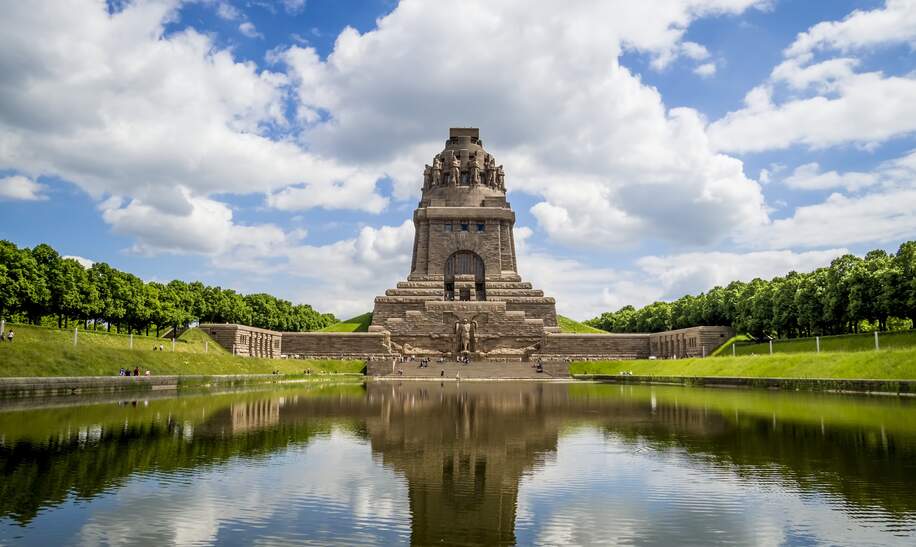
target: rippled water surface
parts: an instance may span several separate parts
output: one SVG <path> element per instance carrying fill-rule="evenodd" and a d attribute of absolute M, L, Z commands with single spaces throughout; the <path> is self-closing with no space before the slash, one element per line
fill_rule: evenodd
<path fill-rule="evenodd" d="M 144 396 L 136 399 L 61 399 L 36 402 L 0 401 L 0 544 L 383 544 L 712 544 L 859 545 L 916 544 L 916 401 L 899 398 L 588 384 L 406 382 L 289 387 L 230 393 Z"/>

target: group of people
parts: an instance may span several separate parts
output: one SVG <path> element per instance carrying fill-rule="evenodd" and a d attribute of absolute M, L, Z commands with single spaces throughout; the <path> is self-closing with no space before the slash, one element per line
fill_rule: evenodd
<path fill-rule="evenodd" d="M 161 344 L 157 346 L 154 345 L 153 350 L 154 351 L 165 351 L 164 348 L 165 347 Z"/>
<path fill-rule="evenodd" d="M 128 368 L 121 367 L 119 371 L 119 376 L 140 376 L 140 371 L 139 367 L 135 367 L 132 371 Z M 145 376 L 150 376 L 151 374 L 149 370 L 145 370 Z"/>
<path fill-rule="evenodd" d="M 0 333 L 0 342 L 4 341 L 2 340 L 6 340 L 11 343 L 12 343 L 14 339 L 14 333 L 12 329 L 11 329 L 6 333 L 4 334 L 1 330 Z"/>

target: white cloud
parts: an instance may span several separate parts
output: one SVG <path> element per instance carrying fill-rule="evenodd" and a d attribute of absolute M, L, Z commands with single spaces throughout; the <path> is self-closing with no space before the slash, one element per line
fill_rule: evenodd
<path fill-rule="evenodd" d="M 877 71 L 846 76 L 830 83 L 836 94 L 834 98 L 818 95 L 808 98 L 790 100 L 780 104 L 771 103 L 765 88 L 755 88 L 746 99 L 749 107 L 728 114 L 708 127 L 710 139 L 715 147 L 721 150 L 740 152 L 752 152 L 785 148 L 797 144 L 821 148 L 847 143 L 873 144 L 916 131 L 916 103 L 910 99 L 916 95 L 916 77 L 886 77 Z M 838 74 L 835 68 L 821 72 L 821 77 L 837 78 Z M 813 83 L 813 77 L 809 74 L 795 76 L 799 84 L 806 79 Z"/>
<path fill-rule="evenodd" d="M 249 21 L 245 21 L 239 25 L 239 31 L 245 36 L 249 38 L 264 38 L 264 35 L 258 32 L 254 24 Z"/>
<path fill-rule="evenodd" d="M 849 252 L 843 248 L 798 253 L 788 250 L 746 252 L 696 252 L 657 256 L 645 256 L 636 260 L 633 269 L 621 269 L 595 267 L 577 260 L 551 254 L 532 247 L 526 242 L 532 233 L 526 227 L 516 231 L 520 273 L 548 296 L 556 297 L 558 313 L 580 320 L 588 319 L 606 311 L 614 311 L 626 305 L 642 306 L 658 300 L 675 299 L 687 294 L 696 294 L 737 280 L 748 281 L 756 277 L 768 279 L 792 271 L 809 271 L 828 264 L 833 258 Z"/>
<path fill-rule="evenodd" d="M 118 197 L 110 198 L 101 204 L 102 218 L 112 226 L 114 233 L 130 236 L 136 240 L 133 251 L 146 254 L 191 252 L 215 256 L 237 252 L 246 256 L 246 261 L 239 264 L 246 265 L 259 258 L 281 254 L 288 243 L 287 235 L 278 227 L 268 224 L 247 226 L 234 223 L 232 210 L 223 203 L 205 198 L 191 196 L 187 189 L 181 189 L 181 199 L 188 204 L 188 211 L 164 212 L 160 209 L 136 199 L 130 199 L 125 203 Z"/>
<path fill-rule="evenodd" d="M 709 77 L 713 76 L 716 72 L 716 63 L 705 63 L 696 67 L 693 72 L 698 75 L 702 77 Z"/>
<path fill-rule="evenodd" d="M 285 119 L 288 80 L 284 74 L 260 70 L 252 63 L 235 62 L 230 51 L 218 49 L 209 37 L 190 29 L 164 36 L 163 24 L 176 18 L 176 1 L 154 0 L 129 4 L 115 14 L 108 13 L 103 2 L 76 0 L 64 3 L 50 1 L 9 4 L 0 22 L 4 45 L 0 50 L 0 169 L 15 170 L 32 179 L 49 174 L 73 182 L 94 197 L 123 196 L 155 209 L 146 217 L 153 221 L 157 213 L 186 215 L 192 209 L 190 199 L 207 199 L 212 194 L 270 193 L 291 185 L 308 188 L 315 206 L 347 202 L 349 208 L 379 210 L 385 201 L 364 171 L 306 151 L 292 136 L 290 122 Z M 189 241 L 186 250 L 200 249 L 200 245 Z"/>
<path fill-rule="evenodd" d="M 227 20 L 236 20 L 240 18 L 241 14 L 238 9 L 231 4 L 227 2 L 220 2 L 217 7 L 217 15 L 221 18 Z"/>
<path fill-rule="evenodd" d="M 691 59 L 700 61 L 709 57 L 709 53 L 706 47 L 697 43 L 688 41 L 683 43 L 681 47 L 684 55 Z"/>
<path fill-rule="evenodd" d="M 534 211 L 549 236 L 564 243 L 614 246 L 644 235 L 703 243 L 717 240 L 739 226 L 765 223 L 766 217 L 759 185 L 745 176 L 741 162 L 710 151 L 701 117 L 692 109 L 666 109 L 658 92 L 617 62 L 626 47 L 659 56 L 682 50 L 682 32 L 694 18 L 707 14 L 740 12 L 756 2 L 573 4 L 558 11 L 551 4 L 521 2 L 464 2 L 460 22 L 435 3 L 405 2 L 378 22 L 378 29 L 362 34 L 349 27 L 338 36 L 333 52 L 323 61 L 313 49 L 292 47 L 282 55 L 299 90 L 299 119 L 308 126 L 303 136 L 317 153 L 375 167 L 392 178 L 397 198 L 416 195 L 422 166 L 440 148 L 447 126 L 480 126 L 486 146 L 506 165 L 508 187 L 544 197 Z M 688 54 L 701 57 L 700 45 L 686 46 Z M 561 219 L 570 218 L 576 230 L 569 228 Z"/>
<path fill-rule="evenodd" d="M 883 8 L 867 11 L 855 10 L 842 21 L 818 23 L 805 32 L 799 34 L 794 42 L 786 51 L 787 56 L 797 56 L 819 50 L 828 49 L 846 51 L 883 45 L 903 43 L 913 45 L 916 41 L 916 3 L 911 0 L 887 0 Z"/>
<path fill-rule="evenodd" d="M 835 171 L 821 172 L 819 163 L 814 162 L 798 166 L 792 174 L 785 179 L 785 184 L 792 188 L 808 190 L 818 190 L 836 188 L 845 188 L 850 191 L 856 191 L 876 184 L 880 178 L 877 173 L 861 172 L 855 172 L 839 173 Z"/>
<path fill-rule="evenodd" d="M 82 266 L 87 269 L 91 267 L 94 263 L 96 262 L 92 260 L 81 256 L 75 255 L 67 255 L 61 257 L 64 259 L 72 259 L 78 262 Z"/>
<path fill-rule="evenodd" d="M 841 22 L 822 22 L 799 34 L 794 43 L 784 51 L 786 60 L 773 69 L 768 81 L 747 93 L 745 108 L 730 113 L 708 126 L 710 138 L 716 149 L 734 152 L 755 152 L 785 148 L 800 144 L 814 149 L 849 143 L 869 146 L 916 131 L 916 105 L 910 98 L 916 95 L 916 75 L 889 76 L 877 71 L 857 73 L 861 60 L 848 56 L 815 61 L 815 53 L 826 51 L 848 52 L 903 43 L 916 44 L 916 3 L 911 0 L 889 0 L 883 8 L 870 11 L 855 11 Z M 774 86 L 785 85 L 794 93 L 780 103 L 773 102 Z"/>
<path fill-rule="evenodd" d="M 717 286 L 724 286 L 733 281 L 748 281 L 757 277 L 767 279 L 793 271 L 807 272 L 829 264 L 831 260 L 848 252 L 843 248 L 820 251 L 811 251 L 798 253 L 786 250 L 743 253 L 709 252 L 687 253 L 665 256 L 647 256 L 638 260 L 637 264 L 650 280 L 661 288 L 665 298 L 677 298 L 686 294 L 696 294 Z"/>
<path fill-rule="evenodd" d="M 0 200 L 16 200 L 31 201 L 46 200 L 47 196 L 42 193 L 48 189 L 45 185 L 38 183 L 27 177 L 19 175 L 6 176 L 0 179 Z"/>
<path fill-rule="evenodd" d="M 285 11 L 290 14 L 297 14 L 302 12 L 305 8 L 306 4 L 306 0 L 283 0 L 283 3 Z"/>
<path fill-rule="evenodd" d="M 343 318 L 371 311 L 374 297 L 395 286 L 396 282 L 404 279 L 409 272 L 413 243 L 414 227 L 411 220 L 406 220 L 399 226 L 363 227 L 357 237 L 325 245 L 302 245 L 290 248 L 284 252 L 288 260 L 286 271 L 291 275 L 310 279 L 311 283 L 296 295 L 297 299 L 306 302 L 323 311 L 329 311 Z"/>

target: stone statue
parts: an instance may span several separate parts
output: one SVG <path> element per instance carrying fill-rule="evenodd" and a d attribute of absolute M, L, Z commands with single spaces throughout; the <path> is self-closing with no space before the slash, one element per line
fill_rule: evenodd
<path fill-rule="evenodd" d="M 455 324 L 455 333 L 458 351 L 461 353 L 468 353 L 476 345 L 475 342 L 477 327 L 477 321 L 470 321 L 466 318 Z"/>
<path fill-rule="evenodd" d="M 504 169 L 502 165 L 497 167 L 496 174 L 496 184 L 498 189 L 505 191 L 505 174 Z"/>
<path fill-rule="evenodd" d="M 442 161 L 438 155 L 434 157 L 434 162 L 431 168 L 431 186 L 436 186 L 441 184 L 442 174 Z"/>
<path fill-rule="evenodd" d="M 450 183 L 454 186 L 458 186 L 460 182 L 460 170 L 461 164 L 459 159 L 455 155 L 453 151 L 451 154 L 451 160 L 449 163 L 449 171 Z"/>
<path fill-rule="evenodd" d="M 468 165 L 468 176 L 470 185 L 475 186 L 479 185 L 481 181 L 480 176 L 480 166 L 478 162 L 476 152 L 475 152 L 474 156 L 469 160 Z"/>
<path fill-rule="evenodd" d="M 430 165 L 425 165 L 424 169 L 423 178 L 423 190 L 425 191 L 432 187 L 432 169 Z"/>
<path fill-rule="evenodd" d="M 496 188 L 497 184 L 496 179 L 497 176 L 496 171 L 495 157 L 488 155 L 485 161 L 485 184 L 489 187 Z"/>

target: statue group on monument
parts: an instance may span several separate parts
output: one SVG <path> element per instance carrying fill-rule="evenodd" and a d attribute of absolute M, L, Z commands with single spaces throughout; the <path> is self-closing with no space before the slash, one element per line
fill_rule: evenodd
<path fill-rule="evenodd" d="M 497 166 L 494 156 L 487 154 L 481 163 L 477 150 L 469 157 L 465 168 L 462 172 L 462 162 L 453 150 L 448 150 L 446 158 L 441 155 L 435 156 L 432 165 L 425 165 L 424 172 L 424 191 L 439 186 L 461 186 L 463 172 L 467 174 L 466 180 L 468 185 L 473 186 L 484 185 L 491 188 L 505 191 L 505 173 L 502 165 Z"/>

